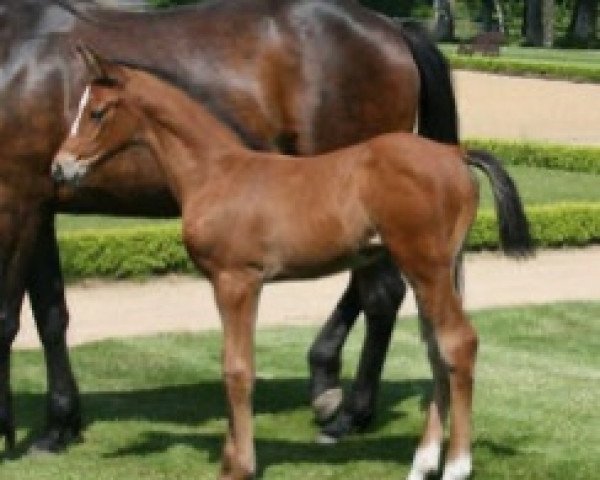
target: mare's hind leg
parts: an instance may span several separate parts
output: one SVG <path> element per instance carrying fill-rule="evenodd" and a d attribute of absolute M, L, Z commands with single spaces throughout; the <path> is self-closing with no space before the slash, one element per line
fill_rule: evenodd
<path fill-rule="evenodd" d="M 308 360 L 310 368 L 310 392 L 313 409 L 317 420 L 321 422 L 329 421 L 338 412 L 343 397 L 339 376 L 341 365 L 340 354 L 348 334 L 354 325 L 360 311 L 359 295 L 356 276 L 352 275 L 348 286 L 326 323 L 319 333 L 308 353 Z"/>
<path fill-rule="evenodd" d="M 465 316 L 460 299 L 454 284 L 454 259 L 437 258 L 421 247 L 429 243 L 421 238 L 420 245 L 411 251 L 405 249 L 396 258 L 413 285 L 417 299 L 423 324 L 423 333 L 426 340 L 434 378 L 434 398 L 428 410 L 426 426 L 409 475 L 409 480 L 424 480 L 429 473 L 437 469 L 442 438 L 443 425 L 446 414 L 448 392 L 450 399 L 451 432 L 443 480 L 462 480 L 467 478 L 471 473 L 470 429 L 474 366 L 477 347 L 477 335 Z"/>
<path fill-rule="evenodd" d="M 331 442 L 353 431 L 365 428 L 373 420 L 383 365 L 386 357 L 397 315 L 397 311 L 405 296 L 406 286 L 396 265 L 388 258 L 369 266 L 353 272 L 366 322 L 366 333 L 355 379 L 339 413 L 322 431 L 321 441 Z"/>

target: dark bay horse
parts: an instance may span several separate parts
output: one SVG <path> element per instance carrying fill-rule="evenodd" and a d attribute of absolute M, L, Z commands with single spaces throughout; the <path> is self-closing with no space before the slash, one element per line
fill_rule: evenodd
<path fill-rule="evenodd" d="M 47 425 L 36 447 L 56 452 L 78 434 L 82 423 L 77 385 L 71 370 L 65 336 L 68 319 L 53 220 L 55 211 L 158 216 L 178 215 L 178 208 L 159 170 L 145 149 L 136 146 L 117 154 L 115 160 L 95 170 L 78 190 L 52 188 L 48 175 L 51 159 L 77 112 L 77 97 L 84 81 L 84 71 L 72 44 L 82 40 L 98 46 L 105 56 L 161 72 L 202 102 L 254 149 L 278 150 L 293 154 L 317 154 L 388 131 L 411 130 L 417 119 L 420 133 L 448 143 L 457 142 L 456 110 L 447 65 L 434 45 L 420 32 L 398 26 L 348 0 L 209 0 L 199 6 L 142 14 L 103 10 L 89 2 L 70 3 L 66 0 L 0 0 L 0 431 L 10 448 L 15 442 L 9 373 L 11 345 L 19 327 L 19 313 L 24 293 L 28 292 L 45 355 L 48 376 Z M 310 350 L 311 394 L 319 416 L 329 417 L 340 405 L 340 350 L 360 310 L 366 313 L 367 333 L 355 383 L 336 417 L 324 429 L 335 437 L 367 424 L 372 417 L 381 370 L 398 307 L 404 296 L 405 286 L 391 263 L 384 260 L 356 271 L 344 295 Z"/>
<path fill-rule="evenodd" d="M 477 336 L 464 313 L 460 294 L 455 283 L 463 244 L 478 208 L 479 189 L 469 165 L 482 169 L 490 180 L 499 219 L 501 244 L 505 253 L 518 257 L 532 253 L 528 224 L 516 188 L 499 161 L 485 152 L 465 151 L 458 146 L 442 144 L 406 132 L 384 134 L 359 144 L 312 157 L 302 158 L 248 149 L 233 131 L 210 114 L 208 110 L 180 90 L 148 73 L 107 62 L 89 50 L 82 50 L 93 76 L 81 99 L 79 113 L 51 168 L 55 180 L 77 183 L 113 153 L 134 143 L 151 149 L 182 211 L 183 242 L 194 264 L 212 284 L 223 327 L 223 374 L 229 409 L 229 423 L 222 459 L 221 480 L 243 480 L 255 477 L 256 463 L 253 440 L 252 395 L 254 380 L 254 330 L 259 297 L 263 284 L 281 279 L 312 278 L 371 263 L 378 257 L 389 256 L 413 287 L 419 307 L 422 336 L 427 345 L 434 378 L 434 398 L 429 407 L 426 426 L 408 479 L 421 480 L 438 470 L 446 415 L 451 417 L 450 441 L 442 480 L 464 480 L 471 474 L 470 424 Z"/>

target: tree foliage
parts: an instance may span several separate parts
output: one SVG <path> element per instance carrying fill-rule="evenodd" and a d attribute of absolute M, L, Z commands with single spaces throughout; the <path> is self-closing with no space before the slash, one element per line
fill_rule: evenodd
<path fill-rule="evenodd" d="M 600 0 L 358 0 L 365 6 L 392 17 L 421 19 L 430 26 L 436 39 L 450 40 L 475 34 L 478 30 L 485 31 L 501 31 L 512 39 L 526 45 L 539 46 L 550 46 L 555 42 L 561 46 L 598 47 L 598 17 Z M 147 0 L 149 4 L 158 7 L 197 3 L 203 0 Z M 476 26 L 466 33 L 457 26 L 466 22 Z"/>

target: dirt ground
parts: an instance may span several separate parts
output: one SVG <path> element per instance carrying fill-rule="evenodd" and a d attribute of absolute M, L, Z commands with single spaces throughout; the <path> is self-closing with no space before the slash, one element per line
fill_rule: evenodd
<path fill-rule="evenodd" d="M 454 77 L 459 109 L 462 137 L 467 138 L 480 137 L 519 140 L 537 140 L 568 144 L 600 145 L 600 85 L 584 84 L 564 81 L 546 80 L 503 76 L 461 71 L 455 73 Z"/>
<path fill-rule="evenodd" d="M 490 137 L 523 140 L 544 140 L 563 143 L 600 145 L 600 85 L 577 84 L 568 82 L 506 77 L 468 72 L 457 72 L 455 78 L 463 137 Z M 67 297 L 72 319 L 69 331 L 69 343 L 76 344 L 117 336 L 145 335 L 167 331 L 195 331 L 219 328 L 219 322 L 209 285 L 202 280 L 185 277 L 167 277 L 143 282 L 90 282 L 68 287 Z M 466 304 L 468 308 L 539 303 L 562 300 L 600 300 L 600 246 L 587 248 L 540 252 L 535 260 L 517 263 L 492 254 L 468 254 L 466 265 Z M 316 281 L 283 283 L 266 287 L 259 312 L 259 326 L 279 324 L 320 324 L 330 312 L 347 283 L 347 273 Z M 35 348 L 39 346 L 28 304 L 23 309 L 21 330 L 16 341 L 16 348 Z M 410 294 L 409 299 L 401 314 L 412 314 L 416 310 Z"/>

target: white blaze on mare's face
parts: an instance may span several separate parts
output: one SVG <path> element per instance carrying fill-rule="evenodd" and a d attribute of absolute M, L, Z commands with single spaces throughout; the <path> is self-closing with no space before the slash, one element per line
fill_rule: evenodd
<path fill-rule="evenodd" d="M 79 128 L 84 110 L 88 103 L 90 98 L 90 87 L 88 86 L 85 90 L 79 104 L 77 116 L 73 124 L 72 125 L 70 133 L 71 137 L 75 137 L 78 133 Z"/>

